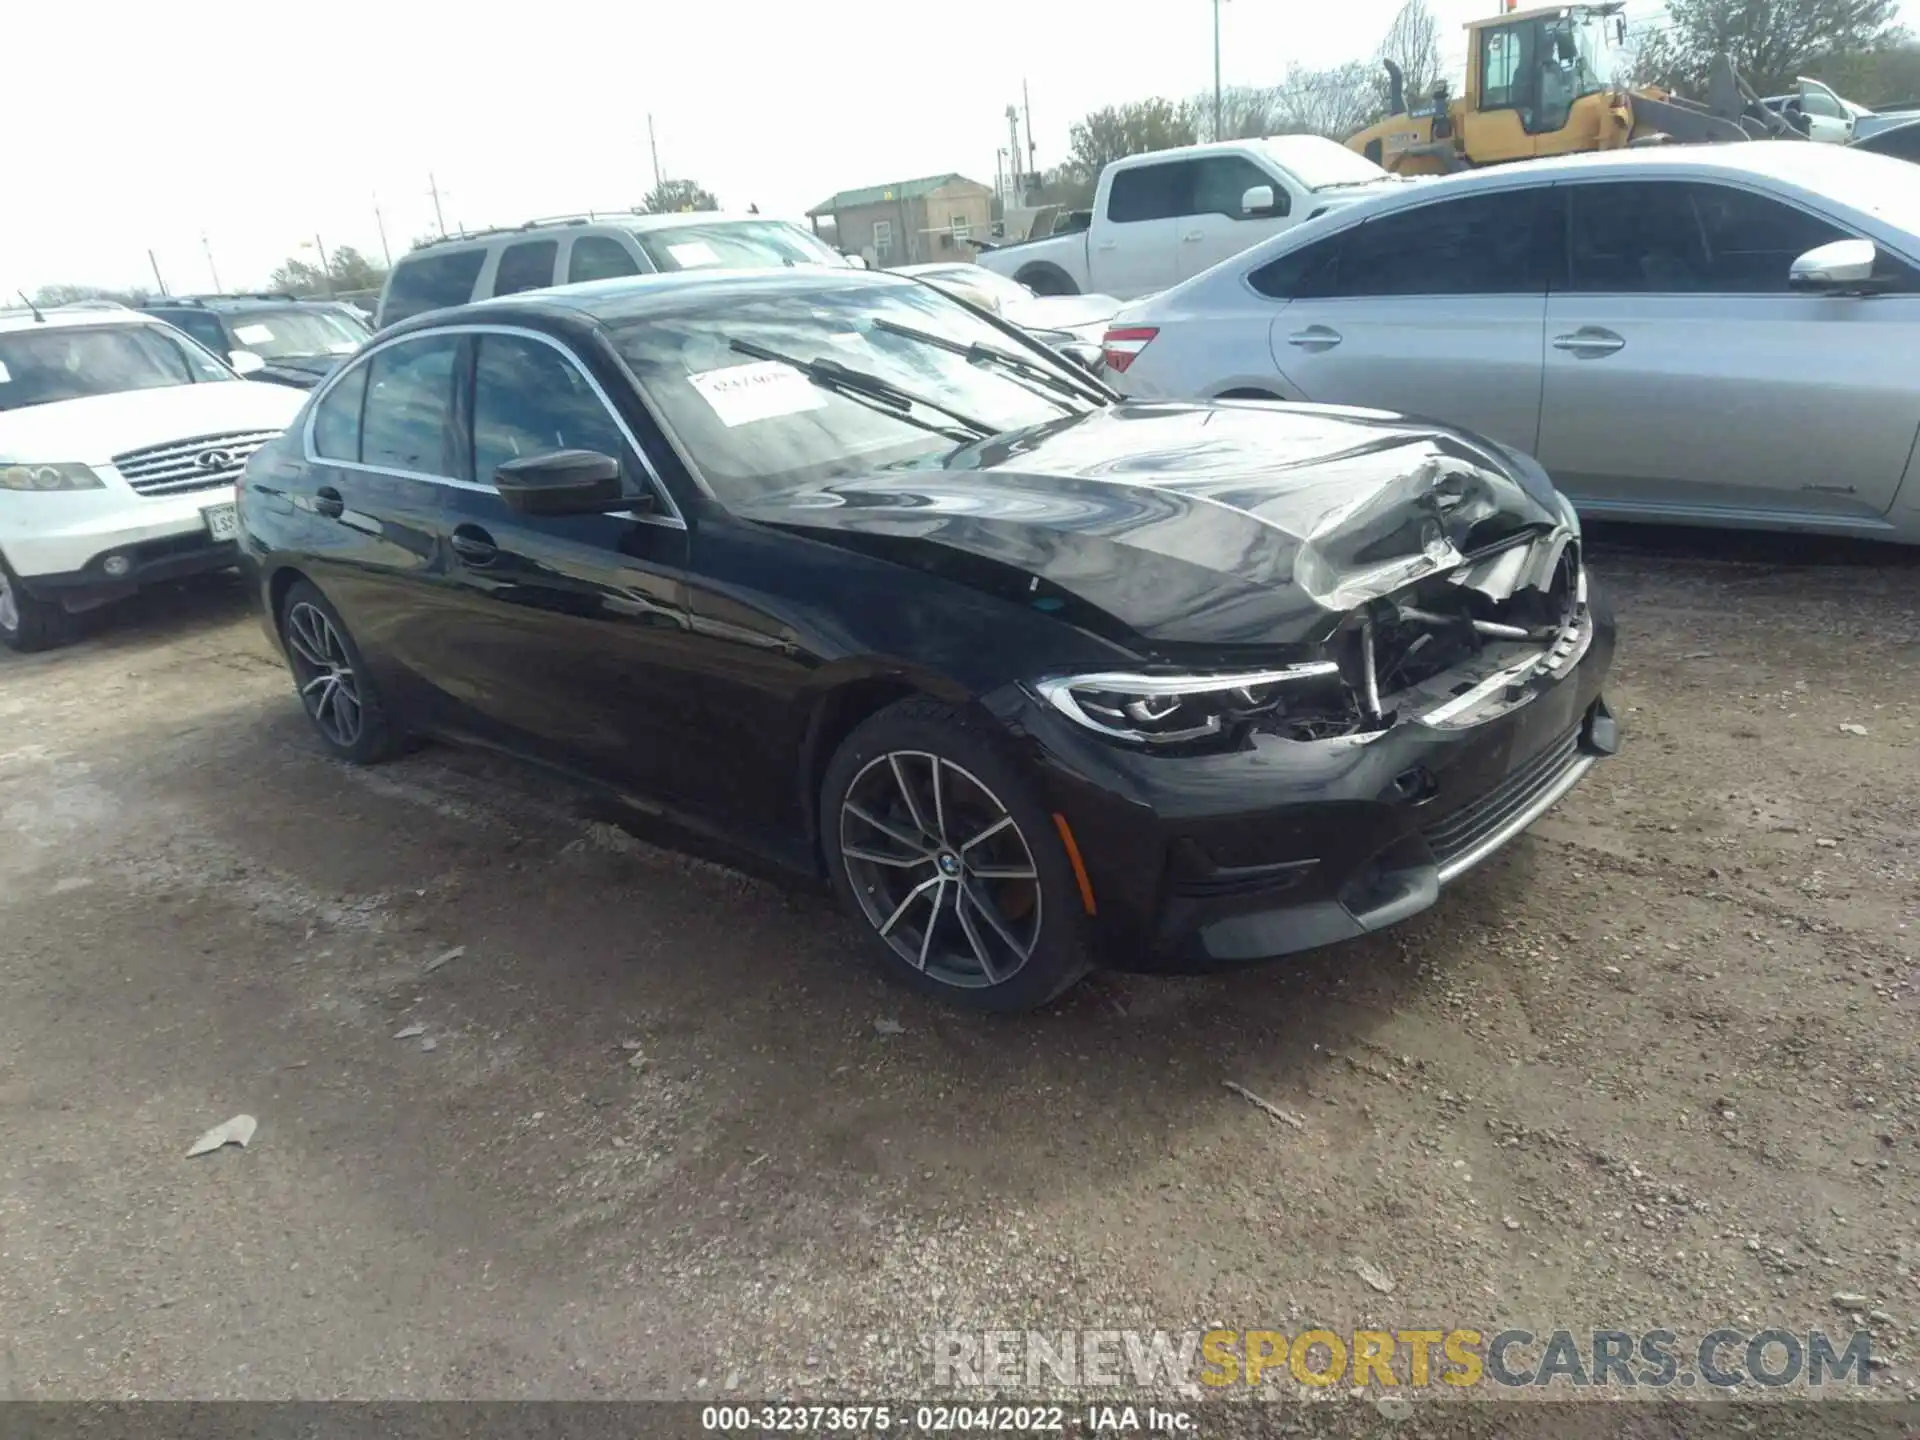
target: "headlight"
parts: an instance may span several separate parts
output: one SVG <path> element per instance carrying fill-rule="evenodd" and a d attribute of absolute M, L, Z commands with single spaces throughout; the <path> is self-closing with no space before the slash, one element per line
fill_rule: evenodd
<path fill-rule="evenodd" d="M 1043 699 L 1074 721 L 1107 737 L 1139 743 L 1167 745 L 1188 743 L 1222 734 L 1231 722 L 1255 717 L 1279 707 L 1288 688 L 1312 681 L 1339 683 L 1339 666 L 1331 661 L 1303 663 L 1276 669 L 1205 675 L 1155 675 L 1115 672 L 1063 677 L 1041 681 L 1033 687 Z"/>
<path fill-rule="evenodd" d="M 68 491 L 103 488 L 101 480 L 89 466 L 82 464 L 9 464 L 0 464 L 0 488 L 16 491 Z"/>

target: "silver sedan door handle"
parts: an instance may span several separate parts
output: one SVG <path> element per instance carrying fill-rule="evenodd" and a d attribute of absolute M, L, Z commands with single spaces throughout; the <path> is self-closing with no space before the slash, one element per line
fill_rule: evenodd
<path fill-rule="evenodd" d="M 1573 353 L 1580 358 L 1597 358 L 1614 353 L 1624 348 L 1626 341 L 1614 332 L 1598 327 L 1584 327 L 1575 332 L 1554 337 L 1552 343 L 1555 349 Z"/>
<path fill-rule="evenodd" d="M 1203 239 L 1203 232 L 1197 231 L 1191 231 L 1185 233 L 1182 238 L 1187 242 L 1196 242 Z"/>
<path fill-rule="evenodd" d="M 1312 325 L 1287 337 L 1289 344 L 1313 352 L 1320 352 L 1332 349 L 1340 344 L 1343 338 L 1336 330 L 1320 325 Z"/>

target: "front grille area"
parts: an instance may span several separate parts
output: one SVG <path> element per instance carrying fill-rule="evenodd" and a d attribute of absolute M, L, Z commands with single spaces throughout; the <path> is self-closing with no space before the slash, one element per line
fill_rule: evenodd
<path fill-rule="evenodd" d="M 114 466 L 135 492 L 144 496 L 157 497 L 218 488 L 231 488 L 239 478 L 249 456 L 279 433 L 274 429 L 214 434 L 125 452 L 113 457 Z"/>
<path fill-rule="evenodd" d="M 1540 795 L 1554 785 L 1579 759 L 1577 729 L 1556 741 L 1505 778 L 1492 790 L 1423 828 L 1423 835 L 1442 868 L 1475 848 L 1535 802 Z"/>

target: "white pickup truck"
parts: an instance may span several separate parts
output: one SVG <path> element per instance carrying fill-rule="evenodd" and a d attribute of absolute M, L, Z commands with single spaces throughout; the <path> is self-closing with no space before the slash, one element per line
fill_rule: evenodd
<path fill-rule="evenodd" d="M 1131 300 L 1170 287 L 1291 226 L 1386 187 L 1406 183 L 1346 147 L 1318 136 L 1287 136 L 1191 146 L 1125 157 L 1106 166 L 1099 180 L 1088 230 L 980 249 L 977 263 L 1045 295 L 1101 293 Z"/>

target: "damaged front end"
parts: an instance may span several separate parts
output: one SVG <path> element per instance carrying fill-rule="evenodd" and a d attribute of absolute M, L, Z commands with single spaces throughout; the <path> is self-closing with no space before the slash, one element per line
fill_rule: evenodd
<path fill-rule="evenodd" d="M 1236 748 L 1264 735 L 1299 742 L 1365 743 L 1408 721 L 1439 729 L 1466 729 L 1515 708 L 1574 668 L 1595 634 L 1579 540 L 1571 525 L 1513 539 L 1386 593 L 1358 601 L 1310 653 L 1282 664 L 1232 671 L 1213 666 L 1076 676 L 1046 681 L 1035 688 L 1058 710 L 1110 739 L 1185 753 Z"/>

